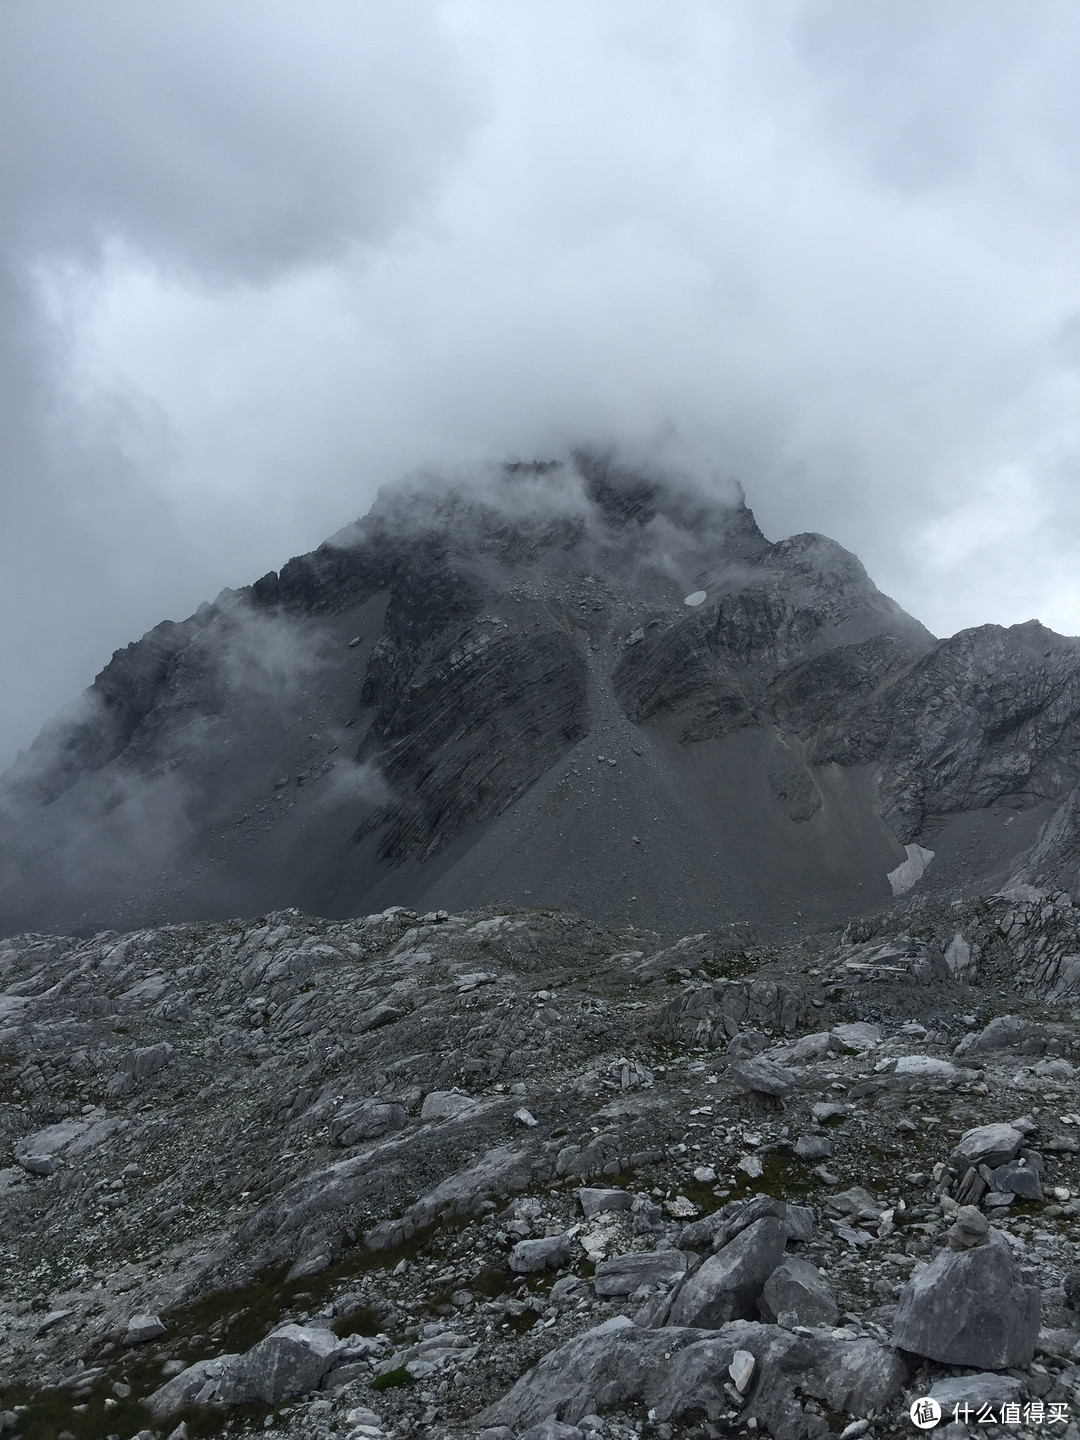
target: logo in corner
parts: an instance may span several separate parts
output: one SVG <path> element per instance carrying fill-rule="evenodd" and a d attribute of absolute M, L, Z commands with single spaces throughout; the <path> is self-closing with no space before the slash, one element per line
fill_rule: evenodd
<path fill-rule="evenodd" d="M 915 1400 L 910 1407 L 909 1413 L 911 1420 L 916 1427 L 925 1430 L 932 1429 L 940 1422 L 942 1413 L 940 1405 L 933 1397 L 926 1396 Z"/>

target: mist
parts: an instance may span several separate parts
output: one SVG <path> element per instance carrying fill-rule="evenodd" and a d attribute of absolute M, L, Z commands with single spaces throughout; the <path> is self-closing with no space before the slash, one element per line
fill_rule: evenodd
<path fill-rule="evenodd" d="M 857 554 L 877 584 L 940 636 L 974 624 L 1039 619 L 1065 633 L 1079 632 L 1080 449 L 1079 92 L 1073 72 L 1080 13 L 1058 3 L 868 6 L 848 0 L 705 3 L 327 3 L 37 3 L 0 11 L 0 575 L 0 765 L 94 677 L 116 647 L 311 548 L 367 510 L 380 486 L 428 466 L 487 475 L 492 463 L 608 444 L 728 493 L 736 476 L 768 537 L 821 530 Z"/>

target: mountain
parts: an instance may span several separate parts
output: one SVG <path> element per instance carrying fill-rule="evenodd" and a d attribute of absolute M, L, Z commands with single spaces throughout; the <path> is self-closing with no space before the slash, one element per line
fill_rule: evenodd
<path fill-rule="evenodd" d="M 1080 644 L 1038 625 L 983 626 L 940 641 L 875 587 L 856 557 L 820 534 L 768 542 L 737 489 L 707 493 L 685 481 L 632 471 L 599 454 L 555 463 L 509 466 L 464 480 L 427 477 L 384 490 L 369 515 L 306 555 L 118 651 L 79 703 L 49 726 L 0 781 L 0 931 L 120 927 L 251 914 L 287 906 L 338 918 L 401 903 L 426 911 L 492 904 L 570 908 L 612 925 L 642 924 L 666 936 L 747 921 L 767 931 L 839 922 L 878 907 L 903 887 L 984 886 L 1017 875 L 1075 885 L 1074 792 L 1080 778 Z"/>

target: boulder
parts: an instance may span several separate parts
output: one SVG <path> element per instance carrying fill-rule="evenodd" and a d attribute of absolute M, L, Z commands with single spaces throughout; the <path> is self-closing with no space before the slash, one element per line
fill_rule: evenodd
<path fill-rule="evenodd" d="M 137 1314 L 128 1321 L 127 1329 L 123 1339 L 123 1344 L 129 1347 L 157 1339 L 166 1332 L 166 1328 L 158 1316 L 149 1314 Z"/>
<path fill-rule="evenodd" d="M 674 1298 L 669 1317 L 670 1325 L 716 1328 L 731 1320 L 753 1316 L 766 1281 L 783 1259 L 787 1235 L 783 1221 L 775 1216 L 767 1216 L 743 1230 L 713 1255 L 707 1258 L 693 1275 L 688 1278 Z"/>
<path fill-rule="evenodd" d="M 788 1096 L 794 1088 L 797 1077 L 793 1072 L 762 1055 L 728 1065 L 727 1075 L 740 1088 L 750 1093 L 759 1094 L 778 1099 Z"/>
<path fill-rule="evenodd" d="M 950 1156 L 950 1164 L 961 1173 L 969 1167 L 977 1167 L 984 1164 L 993 1169 L 1014 1159 L 1024 1141 L 1025 1137 L 1021 1130 L 1010 1124 L 993 1123 L 977 1127 L 964 1133 Z"/>
<path fill-rule="evenodd" d="M 590 1218 L 602 1212 L 630 1210 L 635 1196 L 628 1190 L 613 1188 L 593 1188 L 583 1187 L 575 1191 L 585 1217 Z"/>
<path fill-rule="evenodd" d="M 811 1326 L 834 1326 L 840 1313 L 833 1290 L 817 1268 L 808 1261 L 788 1255 L 767 1279 L 758 1302 L 758 1307 L 763 1320 L 791 1329 L 798 1325 Z"/>
<path fill-rule="evenodd" d="M 995 1168 L 992 1173 L 992 1186 L 995 1191 L 1008 1193 L 1023 1198 L 1041 1202 L 1045 1199 L 1038 1171 L 1019 1158 Z"/>
<path fill-rule="evenodd" d="M 469 1113 L 476 1108 L 479 1102 L 473 1097 L 452 1091 L 433 1091 L 426 1096 L 421 1107 L 420 1118 L 425 1121 L 434 1120 L 453 1119 Z"/>
<path fill-rule="evenodd" d="M 903 1288 L 893 1324 L 893 1342 L 900 1348 L 948 1365 L 969 1365 L 987 1369 L 1026 1365 L 1032 1360 L 1039 1331 L 1041 1298 L 1038 1286 L 1027 1283 L 1005 1238 L 992 1229 L 987 1243 L 963 1250 L 944 1249 Z"/>
<path fill-rule="evenodd" d="M 161 1420 L 190 1404 L 210 1404 L 216 1397 L 221 1380 L 241 1357 L 234 1354 L 226 1354 L 212 1359 L 197 1361 L 172 1377 L 142 1401 L 143 1405 L 156 1419 Z"/>
<path fill-rule="evenodd" d="M 602 1297 L 631 1295 L 641 1287 L 666 1287 L 686 1274 L 688 1265 L 687 1257 L 680 1249 L 622 1254 L 602 1261 L 595 1267 L 594 1286 L 596 1294 Z"/>
<path fill-rule="evenodd" d="M 876 1047 L 881 1042 L 882 1034 L 880 1027 L 867 1022 L 853 1022 L 835 1025 L 830 1033 L 844 1046 L 850 1050 L 863 1051 Z"/>
<path fill-rule="evenodd" d="M 564 1235 L 522 1240 L 513 1247 L 509 1259 L 510 1269 L 519 1274 L 532 1273 L 546 1269 L 558 1269 L 570 1262 L 570 1236 Z"/>
<path fill-rule="evenodd" d="M 966 1405 L 978 1408 L 988 1405 L 997 1408 L 1004 1403 L 1015 1402 L 1020 1398 L 1022 1387 L 1020 1381 L 1012 1376 L 984 1372 L 950 1377 L 937 1381 L 928 1392 L 930 1397 L 938 1402 L 943 1412 L 943 1423 L 952 1419 L 954 1407 Z"/>
<path fill-rule="evenodd" d="M 474 1419 L 475 1427 L 505 1425 L 517 1433 L 550 1417 L 572 1425 L 597 1409 L 639 1402 L 662 1423 L 702 1410 L 711 1422 L 723 1418 L 732 1408 L 727 1386 L 734 1365 L 747 1382 L 748 1411 L 775 1440 L 810 1440 L 825 1433 L 821 1407 L 837 1414 L 883 1412 L 898 1395 L 907 1377 L 904 1365 L 892 1351 L 865 1337 L 799 1336 L 760 1322 L 734 1321 L 715 1331 L 682 1328 L 644 1329 L 631 1325 L 597 1329 L 572 1339 L 548 1354 L 501 1398 Z M 819 1402 L 811 1411 L 803 1408 L 804 1396 Z"/>
<path fill-rule="evenodd" d="M 343 1344 L 331 1331 L 318 1327 L 287 1324 L 278 1328 L 235 1361 L 221 1379 L 214 1402 L 226 1406 L 260 1401 L 271 1404 L 316 1390 Z"/>

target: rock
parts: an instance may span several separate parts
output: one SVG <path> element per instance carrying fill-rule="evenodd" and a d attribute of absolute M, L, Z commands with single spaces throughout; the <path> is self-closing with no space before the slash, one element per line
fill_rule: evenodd
<path fill-rule="evenodd" d="M 820 1135 L 807 1135 L 799 1138 L 794 1147 L 796 1155 L 801 1159 L 808 1161 L 816 1161 L 828 1158 L 833 1152 L 834 1146 L 828 1139 Z"/>
<path fill-rule="evenodd" d="M 974 1205 L 962 1205 L 955 1213 L 954 1223 L 947 1232 L 947 1240 L 951 1249 L 958 1251 L 967 1250 L 989 1243 L 989 1221 Z"/>
<path fill-rule="evenodd" d="M 474 1419 L 474 1426 L 506 1425 L 517 1432 L 552 1415 L 572 1425 L 593 1411 L 640 1402 L 661 1424 L 696 1411 L 717 1422 L 730 1412 L 731 1400 L 725 1385 L 738 1351 L 746 1352 L 755 1362 L 748 1392 L 753 1413 L 773 1440 L 807 1440 L 824 1434 L 820 1409 L 840 1414 L 883 1412 L 899 1394 L 907 1374 L 898 1356 L 872 1340 L 795 1335 L 759 1322 L 734 1321 L 715 1331 L 674 1328 L 645 1330 L 632 1326 L 586 1332 L 549 1353 L 503 1396 Z M 816 1403 L 814 1409 L 803 1409 L 807 1396 Z"/>
<path fill-rule="evenodd" d="M 451 1091 L 433 1091 L 426 1096 L 421 1107 L 420 1119 L 426 1121 L 452 1119 L 468 1114 L 477 1108 L 478 1102 L 470 1096 Z"/>
<path fill-rule="evenodd" d="M 16 1155 L 17 1162 L 26 1173 L 39 1177 L 47 1177 L 53 1175 L 56 1170 L 56 1163 L 52 1156 L 42 1154 L 26 1153 Z"/>
<path fill-rule="evenodd" d="M 1045 1200 L 1039 1174 L 1036 1170 L 1018 1158 L 992 1170 L 991 1182 L 994 1190 L 1040 1202 Z"/>
<path fill-rule="evenodd" d="M 864 1051 L 874 1048 L 880 1043 L 882 1036 L 880 1027 L 867 1022 L 851 1022 L 834 1026 L 830 1033 L 846 1048 L 857 1051 Z"/>
<path fill-rule="evenodd" d="M 1027 1054 L 1043 1054 L 1049 1035 L 1045 1026 L 1037 1022 L 1027 1021 L 1013 1015 L 997 1016 L 980 1032 L 964 1036 L 956 1048 L 955 1054 L 976 1054 L 1017 1048 Z"/>
<path fill-rule="evenodd" d="M 986 1165 L 993 1169 L 1014 1159 L 1025 1138 L 1020 1130 L 1009 1124 L 994 1123 L 977 1127 L 964 1133 L 950 1156 L 950 1163 L 959 1170 Z"/>
<path fill-rule="evenodd" d="M 944 1421 L 953 1413 L 954 1407 L 966 1404 L 980 1408 L 988 1404 L 996 1408 L 1005 1403 L 1018 1401 L 1022 1392 L 1021 1382 L 1013 1376 L 983 1372 L 949 1377 L 937 1381 L 929 1390 L 929 1396 L 937 1401 L 941 1407 Z"/>
<path fill-rule="evenodd" d="M 514 1112 L 514 1119 L 527 1128 L 535 1128 L 539 1123 L 530 1111 L 526 1107 L 522 1107 Z"/>
<path fill-rule="evenodd" d="M 578 1427 L 563 1424 L 553 1416 L 549 1416 L 543 1421 L 536 1425 L 530 1427 L 519 1434 L 518 1440 L 582 1440 L 582 1431 Z"/>
<path fill-rule="evenodd" d="M 727 1072 L 730 1079 L 745 1091 L 779 1099 L 786 1097 L 793 1091 L 796 1077 L 791 1071 L 761 1055 L 753 1058 L 730 1065 Z"/>
<path fill-rule="evenodd" d="M 756 1306 L 766 1281 L 783 1257 L 787 1236 L 783 1222 L 774 1216 L 767 1216 L 743 1230 L 713 1255 L 707 1258 L 695 1273 L 686 1280 L 674 1298 L 669 1321 L 671 1325 L 716 1328 L 735 1318 L 748 1318 L 756 1313 Z"/>
<path fill-rule="evenodd" d="M 769 1038 L 760 1032 L 753 1030 L 746 1030 L 733 1037 L 729 1042 L 726 1048 L 726 1054 L 729 1059 L 736 1060 L 751 1058 L 760 1054 L 769 1047 Z"/>
<path fill-rule="evenodd" d="M 909 1055 L 898 1057 L 894 1072 L 896 1076 L 918 1078 L 945 1083 L 955 1079 L 958 1073 L 956 1067 L 946 1060 L 927 1055 Z"/>
<path fill-rule="evenodd" d="M 758 1308 L 764 1320 L 791 1329 L 798 1325 L 811 1326 L 835 1326 L 839 1311 L 833 1290 L 817 1268 L 808 1261 L 788 1255 L 767 1278 L 758 1302 Z"/>
<path fill-rule="evenodd" d="M 1080 1310 L 1080 1270 L 1071 1270 L 1063 1278 L 1062 1285 L 1066 1300 L 1070 1307 L 1076 1310 Z"/>
<path fill-rule="evenodd" d="M 686 1274 L 688 1264 L 686 1255 L 679 1249 L 647 1252 L 636 1252 L 614 1256 L 598 1263 L 594 1276 L 594 1287 L 597 1295 L 603 1297 L 631 1295 L 644 1286 L 652 1288 L 668 1286 Z"/>
<path fill-rule="evenodd" d="M 290 1323 L 280 1327 L 235 1360 L 222 1377 L 215 1400 L 218 1405 L 234 1405 L 260 1401 L 271 1404 L 317 1390 L 343 1344 L 330 1330 Z"/>
<path fill-rule="evenodd" d="M 895 1345 L 943 1364 L 1001 1368 L 1028 1364 L 1033 1357 L 1040 1324 L 1041 1297 L 1037 1286 L 1027 1283 L 1004 1237 L 992 1230 L 987 1243 L 961 1252 L 945 1248 L 903 1288 L 892 1327 Z"/>
<path fill-rule="evenodd" d="M 631 1192 L 623 1189 L 591 1188 L 580 1188 L 575 1192 L 585 1217 L 590 1218 L 600 1213 L 630 1210 L 635 1198 Z"/>
<path fill-rule="evenodd" d="M 128 1347 L 151 1341 L 166 1333 L 166 1327 L 157 1315 L 147 1314 L 138 1314 L 129 1319 L 126 1332 L 123 1339 L 123 1344 Z"/>
<path fill-rule="evenodd" d="M 366 1100 L 343 1106 L 330 1121 L 329 1136 L 332 1144 L 345 1147 L 353 1146 L 404 1128 L 407 1120 L 405 1108 L 399 1104 Z"/>
<path fill-rule="evenodd" d="M 745 1394 L 750 1384 L 756 1364 L 755 1356 L 748 1350 L 736 1350 L 728 1367 L 728 1373 L 739 1394 Z"/>
<path fill-rule="evenodd" d="M 240 1356 L 231 1353 L 211 1359 L 198 1361 L 184 1369 L 143 1400 L 143 1405 L 157 1420 L 163 1420 L 176 1411 L 192 1404 L 209 1404 L 216 1396 L 220 1382 Z"/>
<path fill-rule="evenodd" d="M 182 1421 L 167 1435 L 167 1440 L 189 1440 L 190 1433 L 186 1422 Z"/>
<path fill-rule="evenodd" d="M 479 1432 L 478 1440 L 515 1440 L 514 1432 L 509 1426 L 492 1426 L 484 1429 Z"/>
<path fill-rule="evenodd" d="M 558 1269 L 568 1264 L 570 1259 L 570 1236 L 564 1235 L 522 1240 L 515 1245 L 510 1253 L 509 1264 L 512 1271 L 519 1274 L 532 1273 L 546 1269 Z"/>

